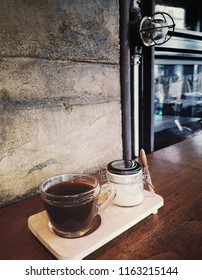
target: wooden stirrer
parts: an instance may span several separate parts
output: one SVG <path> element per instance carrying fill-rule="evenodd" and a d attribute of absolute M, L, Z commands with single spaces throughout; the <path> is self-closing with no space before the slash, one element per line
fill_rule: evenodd
<path fill-rule="evenodd" d="M 148 185 L 149 189 L 152 194 L 155 194 L 154 187 L 152 183 L 152 182 L 148 166 L 147 158 L 145 153 L 144 149 L 141 149 L 140 152 L 140 158 L 142 162 L 144 169 L 144 171 L 147 177 L 147 181 L 146 184 Z"/>

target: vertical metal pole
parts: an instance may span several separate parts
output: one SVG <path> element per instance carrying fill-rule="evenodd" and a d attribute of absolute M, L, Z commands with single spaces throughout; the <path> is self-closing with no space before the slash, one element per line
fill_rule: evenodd
<path fill-rule="evenodd" d="M 133 141 L 132 145 L 133 156 L 135 157 L 139 157 L 140 145 L 140 107 L 139 109 L 140 103 L 140 89 L 141 91 L 140 78 L 141 73 L 140 70 L 140 64 L 141 60 L 142 48 L 138 41 L 133 43 L 135 44 L 131 46 L 133 55 L 132 58 L 132 86 L 133 90 L 132 95 L 132 106 L 133 110 L 132 113 Z M 140 6 L 141 2 L 140 0 L 134 0 L 132 1 L 131 2 L 131 15 L 134 21 L 135 20 L 141 20 L 142 17 L 141 10 Z M 136 40 L 138 40 L 137 37 Z"/>
<path fill-rule="evenodd" d="M 133 57 L 133 90 L 134 88 L 133 96 L 134 94 L 133 101 L 133 123 L 134 121 L 133 128 L 133 132 L 134 138 L 133 145 L 134 155 L 135 157 L 139 157 L 139 153 L 140 149 L 139 144 L 139 67 L 141 59 L 141 55 L 139 54 L 135 54 Z"/>
<path fill-rule="evenodd" d="M 123 159 L 132 159 L 132 136 L 131 113 L 131 89 L 130 66 L 130 49 L 129 26 L 129 18 L 130 0 L 119 0 L 120 14 L 120 65 L 121 87 L 121 92 L 122 114 L 122 129 L 123 151 Z"/>

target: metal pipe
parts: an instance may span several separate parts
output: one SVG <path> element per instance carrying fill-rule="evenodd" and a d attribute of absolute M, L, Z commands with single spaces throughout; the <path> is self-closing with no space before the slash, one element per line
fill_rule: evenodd
<path fill-rule="evenodd" d="M 135 157 L 139 157 L 139 153 L 140 149 L 139 144 L 139 104 L 139 71 L 140 73 L 139 67 L 141 60 L 141 55 L 139 54 L 135 54 L 133 57 L 133 123 L 133 134 L 134 138 L 133 145 L 134 155 Z"/>
<path fill-rule="evenodd" d="M 141 79 L 140 80 L 141 74 L 140 67 L 142 52 L 142 42 L 140 38 L 139 30 L 140 26 L 140 22 L 142 18 L 141 10 L 140 6 L 141 2 L 140 0 L 133 0 L 132 2 L 131 19 L 131 37 L 132 35 L 131 53 L 133 62 L 132 65 L 132 71 L 131 75 L 132 85 L 132 94 L 131 92 L 132 98 L 132 128 L 133 126 L 132 134 L 133 138 L 132 139 L 132 147 L 133 157 L 139 157 L 140 147 L 140 93 L 142 88 L 140 83 Z"/>
<path fill-rule="evenodd" d="M 130 49 L 129 26 L 129 18 L 130 0 L 119 0 L 120 16 L 120 61 L 121 93 L 122 115 L 122 130 L 123 152 L 123 159 L 132 159 L 132 136 L 131 115 L 131 90 L 130 67 Z"/>

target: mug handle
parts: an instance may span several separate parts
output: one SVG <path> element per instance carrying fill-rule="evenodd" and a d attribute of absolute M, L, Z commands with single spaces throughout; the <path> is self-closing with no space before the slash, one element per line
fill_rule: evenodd
<path fill-rule="evenodd" d="M 105 194 L 103 193 L 110 191 L 110 195 L 109 196 L 104 202 L 99 204 L 98 207 L 98 212 L 102 212 L 103 210 L 109 206 L 114 199 L 116 195 L 116 191 L 115 187 L 110 185 L 107 183 L 103 185 L 100 188 L 100 194 Z"/>

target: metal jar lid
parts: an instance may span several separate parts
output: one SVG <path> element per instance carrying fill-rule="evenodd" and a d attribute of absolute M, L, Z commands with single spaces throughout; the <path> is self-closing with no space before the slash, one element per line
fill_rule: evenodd
<path fill-rule="evenodd" d="M 117 160 L 110 162 L 107 166 L 107 170 L 111 173 L 119 175 L 131 175 L 139 173 L 142 169 L 141 165 L 137 162 L 134 160 Z"/>

